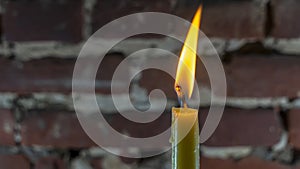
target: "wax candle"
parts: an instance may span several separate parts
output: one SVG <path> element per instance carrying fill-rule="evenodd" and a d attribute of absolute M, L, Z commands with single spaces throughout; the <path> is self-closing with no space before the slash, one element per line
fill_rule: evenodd
<path fill-rule="evenodd" d="M 198 114 L 198 110 L 189 108 L 186 100 L 191 98 L 194 85 L 195 74 L 196 64 L 196 53 L 198 42 L 198 37 L 199 31 L 202 6 L 200 6 L 197 11 L 193 19 L 192 24 L 189 30 L 183 47 L 181 53 L 177 69 L 175 84 L 175 89 L 177 93 L 180 103 L 181 107 L 172 109 L 172 135 L 171 139 L 172 145 L 172 169 L 199 169 L 199 137 Z"/>
<path fill-rule="evenodd" d="M 173 121 L 172 130 L 172 134 L 171 138 L 173 150 L 172 148 L 172 169 L 199 169 L 199 135 L 198 116 L 198 112 L 196 109 L 186 108 L 172 108 L 172 123 Z"/>

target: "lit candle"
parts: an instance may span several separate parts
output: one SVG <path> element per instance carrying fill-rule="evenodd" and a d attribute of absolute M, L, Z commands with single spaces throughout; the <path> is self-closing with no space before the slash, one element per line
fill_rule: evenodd
<path fill-rule="evenodd" d="M 171 139 L 172 145 L 172 169 L 199 169 L 199 137 L 198 114 L 198 110 L 189 108 L 185 100 L 191 98 L 192 93 L 194 85 L 195 74 L 196 64 L 196 52 L 197 48 L 198 38 L 202 8 L 200 5 L 193 19 L 191 27 L 190 27 L 183 47 L 181 53 L 178 65 L 175 84 L 175 89 L 177 93 L 180 103 L 181 107 L 172 109 L 172 135 Z"/>

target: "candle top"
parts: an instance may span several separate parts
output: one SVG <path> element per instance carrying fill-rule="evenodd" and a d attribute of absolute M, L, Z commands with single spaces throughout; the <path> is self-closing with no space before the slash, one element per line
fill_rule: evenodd
<path fill-rule="evenodd" d="M 197 109 L 187 108 L 177 108 L 173 107 L 172 110 L 173 113 L 178 114 L 195 114 L 193 113 L 198 112 L 198 110 Z"/>

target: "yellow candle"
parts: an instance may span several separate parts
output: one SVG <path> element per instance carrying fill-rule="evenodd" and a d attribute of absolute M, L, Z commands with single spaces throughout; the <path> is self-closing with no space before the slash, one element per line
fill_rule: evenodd
<path fill-rule="evenodd" d="M 199 169 L 199 135 L 198 116 L 198 112 L 196 109 L 184 108 L 172 108 L 172 135 L 171 139 L 172 145 L 172 169 Z"/>
<path fill-rule="evenodd" d="M 198 115 L 198 111 L 187 107 L 186 99 L 191 98 L 194 85 L 195 74 L 196 64 L 196 54 L 198 43 L 198 39 L 200 23 L 201 14 L 202 10 L 202 6 L 200 6 L 197 11 L 193 19 L 192 24 L 189 30 L 183 47 L 181 53 L 177 69 L 175 84 L 175 89 L 180 100 L 181 108 L 172 108 L 172 135 L 171 139 L 172 145 L 172 169 L 199 169 L 199 136 Z"/>

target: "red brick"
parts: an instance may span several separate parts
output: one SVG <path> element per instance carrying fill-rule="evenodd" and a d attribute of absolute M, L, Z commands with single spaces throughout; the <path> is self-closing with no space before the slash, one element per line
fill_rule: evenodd
<path fill-rule="evenodd" d="M 281 136 L 282 130 L 278 114 L 271 110 L 265 109 L 259 109 L 249 110 L 230 108 L 226 108 L 224 112 L 221 120 L 216 130 L 210 138 L 203 144 L 213 146 L 241 146 L 245 145 L 256 146 L 271 146 L 275 144 L 279 141 Z M 207 110 L 200 110 L 200 124 L 203 125 L 207 115 Z"/>
<path fill-rule="evenodd" d="M 4 4 L 5 12 L 3 16 L 3 27 L 5 36 L 7 40 L 12 41 L 28 41 L 51 40 L 55 40 L 73 42 L 79 42 L 82 38 L 83 14 L 83 5 L 81 0 L 71 1 L 73 0 L 61 1 L 49 1 L 36 0 L 32 1 L 8 1 Z"/>
<path fill-rule="evenodd" d="M 239 97 L 283 97 L 281 96 L 296 97 L 299 93 L 300 89 L 299 84 L 300 83 L 299 78 L 300 68 L 299 66 L 300 62 L 300 58 L 294 57 L 273 55 L 269 56 L 257 55 L 239 56 L 234 57 L 230 63 L 225 65 L 226 74 L 228 91 L 228 96 Z"/>
<path fill-rule="evenodd" d="M 0 13 L 0 36 L 2 40 L 2 32 L 3 34 L 2 29 L 2 15 Z"/>
<path fill-rule="evenodd" d="M 273 27 L 271 34 L 271 36 L 278 38 L 296 38 L 300 37 L 300 25 L 298 17 L 300 14 L 300 2 L 296 0 L 284 0 L 286 1 L 278 0 L 271 0 L 274 24 Z"/>
<path fill-rule="evenodd" d="M 0 91 L 9 91 L 23 93 L 37 91 L 49 91 L 49 92 L 58 90 L 62 91 L 70 89 L 71 85 L 72 69 L 73 71 L 74 62 L 73 60 L 57 59 L 44 59 L 18 63 L 7 59 L 2 58 L 0 61 L 1 67 L 1 78 L 2 82 L 0 85 Z"/>
<path fill-rule="evenodd" d="M 99 67 L 99 75 L 101 79 L 110 80 L 111 80 L 114 73 L 117 67 L 122 61 L 124 59 L 123 55 L 110 55 L 112 56 L 104 57 L 104 58 L 101 63 Z"/>
<path fill-rule="evenodd" d="M 261 109 L 249 110 L 226 108 L 222 119 L 216 131 L 212 136 L 204 145 L 217 146 L 237 146 L 241 145 L 262 146 L 269 146 L 273 145 L 279 141 L 282 131 L 279 119 L 278 118 L 278 114 L 270 110 Z M 77 119 L 75 114 L 63 112 L 39 112 L 35 113 L 29 113 L 21 124 L 22 128 L 21 132 L 22 140 L 22 144 L 27 145 L 38 145 L 60 147 L 88 147 L 94 145 L 83 131 Z M 119 114 L 110 115 L 105 117 L 113 128 L 121 133 L 127 134 L 132 137 L 144 138 L 158 135 L 170 127 L 171 120 L 170 113 L 166 112 L 161 115 L 157 120 L 146 124 L 139 123 L 135 123 L 126 119 Z M 207 110 L 200 110 L 200 121 L 202 127 L 207 116 Z M 114 146 L 113 140 L 112 142 L 103 144 L 110 144 Z"/>
<path fill-rule="evenodd" d="M 293 169 L 299 169 L 300 167 L 300 165 L 297 163 L 296 165 L 291 168 Z"/>
<path fill-rule="evenodd" d="M 93 168 L 94 169 L 103 169 L 103 163 L 102 165 L 103 159 L 101 158 L 95 158 L 91 159 L 90 163 Z"/>
<path fill-rule="evenodd" d="M 248 38 L 263 39 L 264 35 L 265 12 L 259 3 L 252 1 L 248 0 L 244 1 L 237 1 L 227 0 L 217 3 L 215 2 L 204 5 L 202 18 L 201 29 L 207 36 L 212 37 L 218 37 L 230 39 L 231 38 Z M 183 7 L 179 6 L 175 13 L 179 16 L 184 18 L 190 21 L 196 11 L 197 5 L 191 4 L 194 6 Z M 206 3 L 206 1 L 203 2 Z"/>
<path fill-rule="evenodd" d="M 299 122 L 300 118 L 300 109 L 292 109 L 294 110 L 290 110 L 290 112 L 288 114 L 288 118 L 289 132 L 289 136 L 290 144 L 295 147 L 298 148 L 300 148 L 300 126 Z"/>
<path fill-rule="evenodd" d="M 57 157 L 46 157 L 39 159 L 34 165 L 34 169 L 65 169 L 67 168 L 67 164 L 61 159 Z"/>
<path fill-rule="evenodd" d="M 279 115 L 272 110 L 264 109 L 259 109 L 249 110 L 230 108 L 226 108 L 218 127 L 209 140 L 204 143 L 205 145 L 214 146 L 271 146 L 277 143 L 280 139 L 282 132 L 282 127 L 280 122 Z M 119 114 L 109 115 L 108 121 L 113 128 L 119 132 L 126 134 L 132 137 L 143 138 L 149 137 L 157 135 L 161 133 L 170 127 L 171 123 L 170 110 L 165 111 L 158 119 L 152 122 L 146 124 L 133 122 L 126 119 Z M 199 119 L 201 126 L 203 126 L 206 120 L 208 109 L 199 109 L 200 118 Z"/>
<path fill-rule="evenodd" d="M 21 169 L 19 168 L 26 169 L 30 169 L 30 165 L 28 160 L 26 160 L 23 156 L 19 155 L 0 155 L 0 164 L 1 164 L 0 168 L 3 169 Z"/>
<path fill-rule="evenodd" d="M 256 157 L 248 157 L 244 159 L 237 161 L 236 161 L 229 159 L 214 159 L 210 158 L 202 157 L 200 161 L 201 165 L 201 169 L 209 169 L 213 168 L 224 169 L 262 169 L 260 168 L 269 169 L 288 169 L 291 167 L 284 165 L 280 164 L 276 162 L 268 161 L 263 160 Z"/>
<path fill-rule="evenodd" d="M 176 1 L 172 0 L 163 0 L 165 1 L 155 0 L 151 1 L 145 0 L 117 0 L 113 1 L 107 0 L 97 0 L 97 2 L 93 10 L 92 19 L 92 26 L 93 32 L 97 31 L 100 28 L 106 24 L 120 17 L 139 12 L 171 12 L 173 6 Z M 128 31 L 132 31 L 130 27 L 131 25 L 127 25 L 127 29 Z M 117 35 L 118 34 L 112 35 L 105 35 L 111 37 L 116 37 Z"/>
<path fill-rule="evenodd" d="M 75 113 L 61 112 L 38 112 L 36 113 L 29 113 L 27 117 L 22 121 L 21 126 L 22 145 L 37 145 L 58 147 L 65 148 L 80 148 L 85 147 L 96 146 L 85 133 L 82 128 L 79 122 Z"/>
<path fill-rule="evenodd" d="M 280 139 L 282 132 L 282 128 L 278 114 L 272 110 L 264 109 L 259 109 L 249 110 L 230 108 L 226 108 L 222 118 L 216 130 L 208 141 L 204 143 L 205 145 L 214 146 L 271 146 L 277 143 Z M 116 130 L 121 133 L 127 134 L 132 137 L 143 138 L 154 136 L 159 134 L 166 130 L 170 127 L 171 123 L 170 110 L 166 110 L 158 119 L 152 122 L 144 124 L 140 123 L 135 123 L 124 118 L 120 114 L 110 115 L 108 119 L 111 126 Z M 199 112 L 200 116 L 199 120 L 202 127 L 206 119 L 208 110 L 206 109 L 200 109 Z"/>
<path fill-rule="evenodd" d="M 20 93 L 43 92 L 62 92 L 67 93 L 71 92 L 72 86 L 72 81 L 73 71 L 75 63 L 75 59 L 66 59 L 50 58 L 40 59 L 23 62 L 19 62 L 8 60 L 9 59 L 0 58 L 0 78 L 1 76 L 0 91 L 3 92 L 15 92 Z M 120 55 L 107 55 L 102 62 L 98 70 L 96 85 L 96 91 L 100 93 L 110 93 L 110 83 L 112 74 L 119 63 L 122 61 L 123 57 Z M 127 75 L 129 73 L 123 72 Z M 83 65 L 88 67 L 89 65 Z M 92 62 L 87 62 L 89 64 Z M 83 72 L 85 69 L 83 67 Z"/>
<path fill-rule="evenodd" d="M 140 159 L 134 158 L 130 158 L 120 157 L 116 157 L 120 159 L 116 159 L 112 160 L 109 162 L 111 168 L 113 166 L 117 168 L 119 168 L 123 166 L 119 166 L 121 165 L 116 163 L 121 163 L 121 164 L 124 163 L 123 165 L 126 166 L 124 165 L 129 165 L 136 166 L 137 162 Z M 92 158 L 90 161 L 90 163 L 93 169 L 101 169 L 108 168 L 104 166 L 105 160 L 105 159 L 99 157 L 97 158 Z M 117 161 L 115 160 L 121 160 L 119 161 L 115 162 Z M 105 161 L 110 161 L 108 160 L 107 160 Z"/>
<path fill-rule="evenodd" d="M 175 79 L 168 74 L 169 73 L 162 71 L 164 70 L 152 69 L 148 69 L 141 72 L 141 78 L 139 81 L 140 86 L 144 88 L 148 91 L 148 95 L 153 89 L 158 89 L 162 90 L 165 94 L 167 98 L 177 99 L 177 96 L 175 91 L 174 88 Z M 146 62 L 154 62 L 151 64 L 162 63 L 166 63 L 167 66 L 170 72 L 169 72 L 170 74 L 173 70 L 174 75 L 176 73 L 177 63 L 175 63 L 168 61 L 172 58 L 166 57 L 162 58 L 156 58 L 150 59 Z"/>
<path fill-rule="evenodd" d="M 137 164 L 140 160 L 141 159 L 135 158 L 130 158 L 124 157 L 120 157 L 120 159 L 123 163 L 128 164 Z"/>
<path fill-rule="evenodd" d="M 142 78 L 140 81 L 140 83 L 141 87 L 146 88 L 148 92 L 148 95 L 152 90 L 156 89 L 159 89 L 163 91 L 168 98 L 176 99 L 177 97 L 176 93 L 174 89 L 174 85 L 175 81 L 170 75 L 160 70 L 154 69 L 147 69 L 149 70 L 144 70 L 142 73 Z"/>
<path fill-rule="evenodd" d="M 12 112 L 6 109 L 0 109 L 0 141 L 0 145 L 13 145 L 15 144 L 14 137 L 14 123 L 15 121 L 13 117 Z"/>
<path fill-rule="evenodd" d="M 158 135 L 166 130 L 170 127 L 171 121 L 171 113 L 169 112 L 165 112 L 167 113 L 164 113 L 154 121 L 147 123 L 136 123 L 125 118 L 120 114 L 117 114 L 110 116 L 110 123 L 113 128 L 119 132 L 122 133 L 126 134 L 132 137 L 143 138 L 151 137 L 154 136 Z"/>

